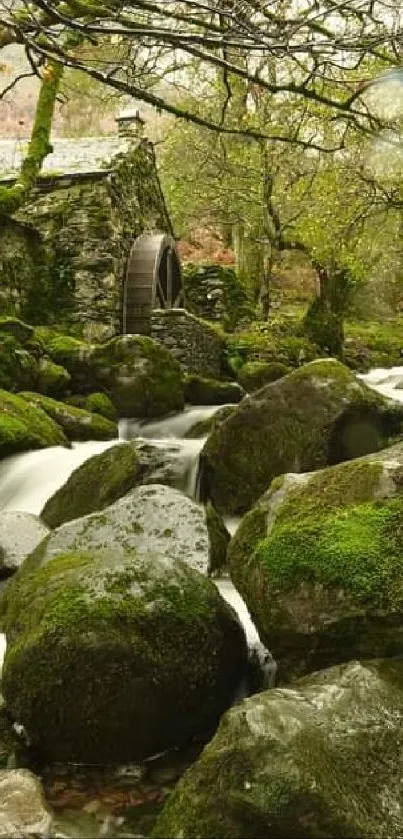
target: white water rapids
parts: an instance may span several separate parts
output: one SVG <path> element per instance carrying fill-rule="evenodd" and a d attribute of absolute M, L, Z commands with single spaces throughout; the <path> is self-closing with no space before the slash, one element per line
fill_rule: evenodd
<path fill-rule="evenodd" d="M 194 497 L 196 486 L 199 455 L 206 438 L 188 439 L 183 437 L 195 423 L 211 417 L 221 406 L 187 407 L 184 412 L 161 420 L 145 422 L 134 419 L 121 420 L 119 426 L 119 439 L 104 442 L 94 441 L 74 444 L 71 449 L 55 447 L 8 457 L 0 463 L 0 510 L 25 511 L 39 515 L 49 497 L 66 482 L 72 471 L 90 457 L 128 439 L 146 440 L 161 449 L 174 442 L 178 449 L 178 456 L 188 463 L 189 474 L 187 480 L 188 494 Z M 403 367 L 377 368 L 359 377 L 384 396 L 403 402 Z M 252 646 L 259 642 L 257 631 L 251 619 L 245 603 L 228 578 L 215 581 L 222 595 L 236 610 L 244 627 L 248 643 Z M 5 636 L 0 634 L 0 671 L 5 651 Z M 239 519 L 227 519 L 226 524 L 230 532 L 235 533 Z"/>

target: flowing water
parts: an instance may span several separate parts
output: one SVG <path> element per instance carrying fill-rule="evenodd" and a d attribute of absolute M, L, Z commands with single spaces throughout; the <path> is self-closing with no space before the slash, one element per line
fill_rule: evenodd
<path fill-rule="evenodd" d="M 68 837 L 143 837 L 148 835 L 157 813 L 176 781 L 196 757 L 198 746 L 192 753 L 163 756 L 145 763 L 112 770 L 64 767 L 43 776 L 47 799 L 56 812 L 56 830 L 52 835 L 57 839 Z M 121 420 L 119 427 L 119 439 L 106 442 L 75 443 L 71 449 L 56 447 L 9 457 L 0 463 L 0 510 L 24 511 L 39 514 L 48 498 L 65 482 L 73 471 L 90 457 L 126 440 L 135 439 L 140 446 L 149 443 L 158 448 L 169 451 L 178 461 L 178 468 L 183 476 L 183 488 L 192 497 L 196 498 L 199 455 L 206 437 L 195 439 L 185 437 L 193 425 L 214 415 L 220 406 L 206 406 L 186 409 L 183 413 L 158 421 L 142 422 L 132 419 Z M 245 603 L 228 578 L 214 580 L 221 594 L 238 614 L 244 628 L 249 648 L 256 650 L 262 666 L 267 670 L 267 685 L 274 682 L 275 664 L 262 645 Z M 389 369 L 377 369 L 361 376 L 362 380 L 384 395 L 403 402 L 403 390 L 395 386 L 403 381 L 403 366 Z M 228 529 L 233 535 L 240 519 L 230 518 L 225 521 Z M 5 636 L 0 634 L 0 673 L 5 651 Z"/>
<path fill-rule="evenodd" d="M 360 378 L 367 384 L 383 395 L 403 403 L 403 366 L 396 366 L 391 368 L 375 368 L 371 370 L 366 374 L 360 375 Z"/>

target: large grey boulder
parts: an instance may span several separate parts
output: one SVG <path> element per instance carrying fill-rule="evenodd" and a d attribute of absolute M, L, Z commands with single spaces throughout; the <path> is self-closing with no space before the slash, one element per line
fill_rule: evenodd
<path fill-rule="evenodd" d="M 0 771 L 0 837 L 7 839 L 48 839 L 51 834 L 52 817 L 46 806 L 40 781 L 33 773 L 26 769 Z"/>
<path fill-rule="evenodd" d="M 313 674 L 287 689 L 276 689 L 251 697 L 232 709 L 222 718 L 218 731 L 199 759 L 185 774 L 172 794 L 152 833 L 153 838 L 204 839 L 214 836 L 218 839 L 276 839 L 289 837 L 339 839 L 375 837 L 382 839 L 400 839 L 403 833 L 403 790 L 401 780 L 403 768 L 403 665 L 401 661 L 351 663 Z"/>
<path fill-rule="evenodd" d="M 49 530 L 39 517 L 26 512 L 2 511 L 0 515 L 0 576 L 6 576 L 17 570 L 25 559 L 47 535 Z"/>
<path fill-rule="evenodd" d="M 322 359 L 305 365 L 244 399 L 228 418 L 212 431 L 202 452 L 202 497 L 210 497 L 221 512 L 240 514 L 247 510 L 269 486 L 273 478 L 286 472 L 302 472 L 321 468 L 384 448 L 403 432 L 403 405 L 381 396 L 362 382 L 346 367 L 334 359 Z"/>
<path fill-rule="evenodd" d="M 97 551 L 104 548 L 114 552 L 118 559 L 125 551 L 134 549 L 141 553 L 153 551 L 182 560 L 190 567 L 204 574 L 223 564 L 222 554 L 226 547 L 219 538 L 220 521 L 211 506 L 207 509 L 195 502 L 179 491 L 163 485 L 152 484 L 137 487 L 102 511 L 69 521 L 57 528 L 39 546 L 36 553 L 44 560 L 71 551 Z"/>
<path fill-rule="evenodd" d="M 110 517 L 96 543 L 95 530 L 86 538 L 85 529 L 76 537 L 88 547 L 68 551 L 65 545 L 60 554 L 28 560 L 11 581 L 3 598 L 4 626 L 8 641 L 1 688 L 12 717 L 24 726 L 31 743 L 46 762 L 123 763 L 141 759 L 209 734 L 228 705 L 245 671 L 247 654 L 244 633 L 233 610 L 225 603 L 212 582 L 172 555 L 170 549 L 156 553 L 153 544 L 136 551 L 130 540 L 130 524 L 126 541 L 119 520 L 120 544 Z"/>
<path fill-rule="evenodd" d="M 245 600 L 263 641 L 272 651 L 278 663 L 278 676 L 283 683 L 299 675 L 356 657 L 363 658 L 403 654 L 403 595 L 400 583 L 403 573 L 401 538 L 403 523 L 403 444 L 398 444 L 387 450 L 311 473 L 285 475 L 275 479 L 269 489 L 244 517 L 228 548 L 228 561 L 232 580 Z"/>

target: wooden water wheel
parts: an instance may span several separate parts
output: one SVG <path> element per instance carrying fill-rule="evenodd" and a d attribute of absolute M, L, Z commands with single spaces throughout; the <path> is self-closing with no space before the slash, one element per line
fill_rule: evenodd
<path fill-rule="evenodd" d="M 123 297 L 123 332 L 131 334 L 137 333 L 149 334 L 151 330 L 151 314 L 153 309 L 158 308 L 170 309 L 179 307 L 183 305 L 183 291 L 180 262 L 174 239 L 167 234 L 160 232 L 142 234 L 135 240 L 128 260 Z"/>

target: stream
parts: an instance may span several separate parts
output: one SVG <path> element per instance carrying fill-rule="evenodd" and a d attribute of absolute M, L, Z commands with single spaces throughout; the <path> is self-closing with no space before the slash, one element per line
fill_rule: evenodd
<path fill-rule="evenodd" d="M 115 768 L 53 767 L 42 775 L 48 801 L 56 813 L 55 839 L 102 837 L 144 837 L 148 835 L 158 812 L 178 779 L 195 759 L 202 746 L 198 745 L 177 753 L 159 756 L 144 763 Z M 47 499 L 63 485 L 74 470 L 90 457 L 126 440 L 146 441 L 162 449 L 169 447 L 177 458 L 184 477 L 183 486 L 190 497 L 197 499 L 197 484 L 199 455 L 207 437 L 189 438 L 185 436 L 195 423 L 208 419 L 223 406 L 188 406 L 183 412 L 157 421 L 145 422 L 134 419 L 122 419 L 119 424 L 119 438 L 105 442 L 93 441 L 73 444 L 72 448 L 54 447 L 12 456 L 0 462 L 0 510 L 23 511 L 39 515 Z M 249 647 L 263 649 L 257 632 L 244 602 L 229 578 L 224 577 L 214 580 L 221 594 L 237 613 L 244 628 Z M 403 366 L 387 369 L 375 369 L 359 377 L 383 395 L 403 402 L 403 390 L 395 386 L 403 382 Z M 236 530 L 239 519 L 228 519 L 225 524 L 232 535 Z M 0 634 L 0 673 L 5 651 L 5 636 Z M 274 684 L 275 663 L 270 666 Z"/>

